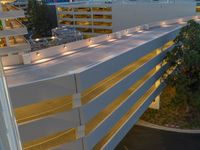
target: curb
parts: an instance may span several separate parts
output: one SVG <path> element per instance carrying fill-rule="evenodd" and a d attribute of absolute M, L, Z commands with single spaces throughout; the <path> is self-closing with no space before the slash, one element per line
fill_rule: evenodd
<path fill-rule="evenodd" d="M 200 134 L 200 130 L 196 130 L 190 129 L 192 130 L 188 129 L 181 129 L 166 127 L 154 124 L 148 122 L 143 120 L 139 120 L 136 124 L 136 125 L 146 127 L 155 129 L 160 130 L 174 132 L 180 133 L 195 134 Z"/>

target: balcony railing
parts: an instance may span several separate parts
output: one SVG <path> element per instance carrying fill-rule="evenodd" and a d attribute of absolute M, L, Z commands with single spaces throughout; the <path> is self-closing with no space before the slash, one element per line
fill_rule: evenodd
<path fill-rule="evenodd" d="M 10 20 L 6 20 L 6 28 L 4 29 L 14 29 L 21 28 L 25 27 L 21 22 L 16 19 L 8 19 Z"/>
<path fill-rule="evenodd" d="M 6 42 L 5 38 L 1 38 L 0 45 L 0 55 L 1 57 L 8 56 L 9 53 L 17 54 L 18 52 L 22 52 L 26 50 L 28 51 L 30 48 L 29 42 L 22 36 L 11 36 L 13 37 L 9 37 L 9 45 L 6 44 Z"/>

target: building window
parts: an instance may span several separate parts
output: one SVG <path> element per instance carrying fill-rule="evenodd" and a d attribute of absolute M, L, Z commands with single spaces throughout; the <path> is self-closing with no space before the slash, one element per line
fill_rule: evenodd
<path fill-rule="evenodd" d="M 93 24 L 96 26 L 112 26 L 112 23 L 110 22 L 94 22 Z"/>
<path fill-rule="evenodd" d="M 26 43 L 26 41 L 24 37 L 19 35 L 20 36 L 11 36 L 9 37 L 9 41 L 10 45 L 22 44 Z"/>
<path fill-rule="evenodd" d="M 87 7 L 80 7 L 78 8 L 74 8 L 74 12 L 90 12 L 91 10 L 91 8 Z"/>
<path fill-rule="evenodd" d="M 75 18 L 91 18 L 91 15 L 83 14 L 77 14 L 76 13 Z"/>
<path fill-rule="evenodd" d="M 96 14 L 92 16 L 94 17 L 92 18 L 97 19 L 112 19 L 112 15 L 104 15 Z"/>
<path fill-rule="evenodd" d="M 91 9 L 95 12 L 111 12 L 112 10 L 112 8 L 110 7 L 94 7 Z"/>
<path fill-rule="evenodd" d="M 94 29 L 94 33 L 108 34 L 113 32 L 112 31 L 111 29 L 110 29 Z"/>
<path fill-rule="evenodd" d="M 200 6 L 196 6 L 196 12 L 200 12 Z"/>
<path fill-rule="evenodd" d="M 0 38 L 0 48 L 8 46 L 6 44 L 6 39 L 4 38 Z"/>
<path fill-rule="evenodd" d="M 85 34 L 87 35 L 83 35 L 83 38 L 86 39 L 87 39 L 92 37 L 92 35 Z"/>
<path fill-rule="evenodd" d="M 75 28 L 78 30 L 82 32 L 92 32 L 92 29 L 90 28 Z"/>
<path fill-rule="evenodd" d="M 73 25 L 73 21 L 65 21 L 63 20 L 59 22 L 60 24 L 69 25 Z"/>
<path fill-rule="evenodd" d="M 59 14 L 59 17 L 62 18 L 73 18 L 73 15 L 69 14 Z"/>
<path fill-rule="evenodd" d="M 62 11 L 69 12 L 73 11 L 73 8 L 69 8 L 61 7 L 57 7 L 57 11 Z"/>
<path fill-rule="evenodd" d="M 92 25 L 92 22 L 86 21 L 75 21 L 75 25 L 86 26 Z"/>

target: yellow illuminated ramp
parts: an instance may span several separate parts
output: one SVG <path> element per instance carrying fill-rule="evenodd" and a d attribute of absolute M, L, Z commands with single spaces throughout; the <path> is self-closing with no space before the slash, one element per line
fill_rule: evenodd
<path fill-rule="evenodd" d="M 20 108 L 16 108 L 15 111 L 17 122 L 19 124 L 21 124 L 33 121 L 34 120 L 36 120 L 47 117 L 54 114 L 63 112 L 71 109 L 72 108 L 72 104 L 71 97 L 66 97 L 60 98 L 54 100 L 42 101 L 42 102 L 30 105 L 21 107 Z"/>
<path fill-rule="evenodd" d="M 24 144 L 23 145 L 24 150 L 44 150 L 55 147 L 59 146 L 68 142 L 70 142 L 74 140 L 76 140 L 76 133 L 75 129 L 71 129 L 61 132 L 57 133 L 53 135 L 48 136 L 40 139 L 29 142 L 28 142 Z"/>

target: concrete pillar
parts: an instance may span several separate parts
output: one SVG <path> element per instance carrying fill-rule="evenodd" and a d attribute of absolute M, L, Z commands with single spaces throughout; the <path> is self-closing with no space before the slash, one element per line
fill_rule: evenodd
<path fill-rule="evenodd" d="M 2 24 L 3 28 L 3 30 L 6 29 L 6 25 L 5 21 L 7 21 L 5 19 L 1 19 Z M 6 41 L 6 45 L 9 46 L 10 46 L 9 39 L 8 37 L 5 37 Z"/>

